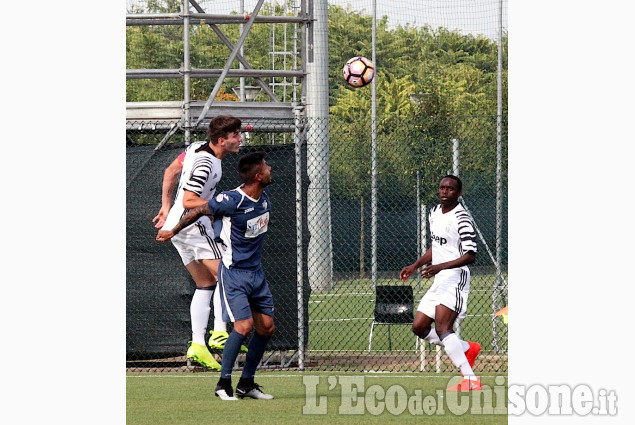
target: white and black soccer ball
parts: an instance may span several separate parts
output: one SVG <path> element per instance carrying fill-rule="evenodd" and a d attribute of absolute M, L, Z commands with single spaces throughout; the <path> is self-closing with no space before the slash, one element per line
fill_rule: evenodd
<path fill-rule="evenodd" d="M 356 56 L 347 61 L 343 68 L 343 76 L 345 81 L 351 86 L 355 88 L 363 87 L 368 84 L 373 80 L 375 73 L 375 68 L 373 64 L 369 59 L 360 56 Z"/>

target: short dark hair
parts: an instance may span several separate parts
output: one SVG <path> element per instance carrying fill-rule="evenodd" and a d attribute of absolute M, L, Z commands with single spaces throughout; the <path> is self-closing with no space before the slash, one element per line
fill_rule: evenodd
<path fill-rule="evenodd" d="M 462 182 L 459 177 L 454 175 L 449 174 L 445 176 L 440 180 L 442 180 L 446 178 L 454 179 L 457 184 L 457 187 L 460 192 L 462 192 Z"/>
<path fill-rule="evenodd" d="M 265 157 L 265 153 L 261 151 L 246 154 L 240 157 L 238 164 L 238 169 L 241 179 L 245 184 L 249 184 L 253 182 L 256 174 L 258 173 L 260 169 L 259 167 Z"/>
<path fill-rule="evenodd" d="M 230 115 L 220 115 L 215 117 L 211 120 L 207 129 L 207 133 L 210 141 L 213 144 L 217 144 L 219 138 L 227 138 L 228 133 L 234 132 L 240 130 L 242 124 L 241 120 L 237 118 Z"/>

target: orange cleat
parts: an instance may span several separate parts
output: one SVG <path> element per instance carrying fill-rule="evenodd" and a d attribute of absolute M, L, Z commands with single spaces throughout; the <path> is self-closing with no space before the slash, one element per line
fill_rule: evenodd
<path fill-rule="evenodd" d="M 481 345 L 477 342 L 467 341 L 469 345 L 469 347 L 467 351 L 465 351 L 465 355 L 468 361 L 469 365 L 473 368 L 473 367 L 475 360 L 479 353 L 481 349 Z"/>
<path fill-rule="evenodd" d="M 477 376 L 474 381 L 467 378 L 463 379 L 458 385 L 448 388 L 447 387 L 447 391 L 463 391 L 482 390 L 482 386 L 480 380 Z"/>

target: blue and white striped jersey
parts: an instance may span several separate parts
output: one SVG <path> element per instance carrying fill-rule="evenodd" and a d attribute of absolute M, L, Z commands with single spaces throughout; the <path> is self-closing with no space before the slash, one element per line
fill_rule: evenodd
<path fill-rule="evenodd" d="M 209 201 L 209 207 L 214 219 L 214 232 L 219 234 L 226 248 L 223 254 L 222 260 L 226 268 L 236 268 L 253 270 L 260 267 L 265 233 L 267 233 L 270 216 L 271 207 L 267 188 L 258 200 L 250 197 L 239 187 L 233 190 L 224 191 Z"/>

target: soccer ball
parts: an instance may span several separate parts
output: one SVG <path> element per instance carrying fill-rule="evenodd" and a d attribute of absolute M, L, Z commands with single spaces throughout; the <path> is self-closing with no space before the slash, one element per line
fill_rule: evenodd
<path fill-rule="evenodd" d="M 343 76 L 345 81 L 351 86 L 357 88 L 362 87 L 370 83 L 374 77 L 375 73 L 375 69 L 373 63 L 365 57 L 357 56 L 347 61 L 343 68 Z"/>

